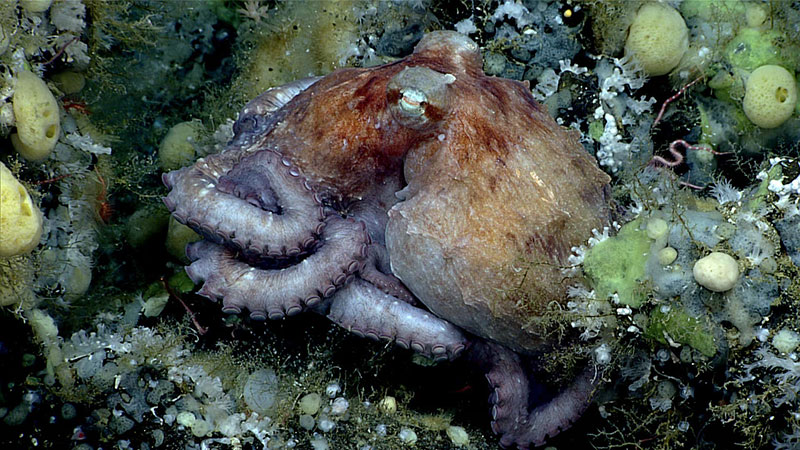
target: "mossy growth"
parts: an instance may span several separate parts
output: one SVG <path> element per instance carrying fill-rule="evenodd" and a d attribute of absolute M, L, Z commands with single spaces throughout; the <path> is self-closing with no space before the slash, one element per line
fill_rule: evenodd
<path fill-rule="evenodd" d="M 791 67 L 782 55 L 779 46 L 775 44 L 781 41 L 782 37 L 780 33 L 774 30 L 764 30 L 752 28 L 743 28 L 734 39 L 729 42 L 725 50 L 726 59 L 736 68 L 751 71 L 763 65 L 769 64 L 787 66 Z"/>
<path fill-rule="evenodd" d="M 234 82 L 234 90 L 247 100 L 270 88 L 313 75 L 325 75 L 338 68 L 346 66 L 349 58 L 358 54 L 356 44 L 358 37 L 352 1 L 336 2 L 327 0 L 311 2 L 289 2 L 272 11 L 253 25 L 252 30 L 244 35 L 239 64 L 242 68 L 241 76 Z"/>
<path fill-rule="evenodd" d="M 651 241 L 644 229 L 640 229 L 641 220 L 637 219 L 623 226 L 617 235 L 599 243 L 587 251 L 583 264 L 583 268 L 597 294 L 598 298 L 606 298 L 616 293 L 621 304 L 633 307 L 640 307 L 646 298 L 646 290 L 644 285 L 646 281 L 645 266 L 650 253 Z"/>
<path fill-rule="evenodd" d="M 782 165 L 776 164 L 766 171 L 766 177 L 762 179 L 755 191 L 750 195 L 750 199 L 746 204 L 747 209 L 754 212 L 757 211 L 765 205 L 765 199 L 766 201 L 771 193 L 769 189 L 769 184 L 774 180 L 780 180 L 783 175 Z"/>
<path fill-rule="evenodd" d="M 714 338 L 710 330 L 710 325 L 704 317 L 691 317 L 681 306 L 663 306 L 655 308 L 651 313 L 644 336 L 652 342 L 668 345 L 675 343 L 688 345 L 708 357 L 712 357 L 716 354 L 717 348 Z"/>
<path fill-rule="evenodd" d="M 13 306 L 22 309 L 29 307 L 35 303 L 35 296 L 32 288 L 35 271 L 35 257 L 29 254 L 25 254 L 6 258 L 0 258 L 0 307 L 9 306 Z"/>
<path fill-rule="evenodd" d="M 606 1 L 598 0 L 591 0 L 584 3 L 589 11 L 588 15 L 592 17 L 591 24 L 595 39 L 592 43 L 595 47 L 598 53 L 606 55 L 620 54 L 627 36 L 628 28 L 640 6 L 643 2 L 639 0 L 635 1 L 621 0 Z"/>

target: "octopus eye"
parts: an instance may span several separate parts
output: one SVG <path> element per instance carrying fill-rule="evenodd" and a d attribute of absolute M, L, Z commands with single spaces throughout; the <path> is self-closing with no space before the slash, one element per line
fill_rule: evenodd
<path fill-rule="evenodd" d="M 422 130 L 443 119 L 447 112 L 448 100 L 448 94 L 447 87 L 455 81 L 455 77 L 450 74 L 444 74 L 425 67 L 408 67 L 393 77 L 387 85 L 387 96 L 389 103 L 389 108 L 394 119 L 402 125 L 413 129 Z"/>
<path fill-rule="evenodd" d="M 262 126 L 265 121 L 263 117 L 259 115 L 246 115 L 241 117 L 234 123 L 233 130 L 235 135 L 239 135 L 241 133 L 257 133 Z"/>
<path fill-rule="evenodd" d="M 427 101 L 425 93 L 417 89 L 412 88 L 401 91 L 401 97 L 398 103 L 399 106 L 402 110 L 410 115 L 420 116 L 424 114 Z"/>

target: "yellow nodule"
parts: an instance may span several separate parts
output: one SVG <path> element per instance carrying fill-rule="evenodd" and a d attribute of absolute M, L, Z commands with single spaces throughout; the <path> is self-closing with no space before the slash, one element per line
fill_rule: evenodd
<path fill-rule="evenodd" d="M 756 125 L 763 128 L 774 128 L 781 125 L 792 116 L 797 103 L 797 86 L 794 78 L 790 72 L 781 66 L 773 65 L 765 65 L 759 67 L 750 74 L 745 87 L 745 95 L 742 106 L 746 116 Z"/>
<path fill-rule="evenodd" d="M 42 232 L 42 213 L 33 203 L 28 193 L 5 165 L 0 162 L 0 257 L 7 257 L 27 253 L 38 245 Z"/>

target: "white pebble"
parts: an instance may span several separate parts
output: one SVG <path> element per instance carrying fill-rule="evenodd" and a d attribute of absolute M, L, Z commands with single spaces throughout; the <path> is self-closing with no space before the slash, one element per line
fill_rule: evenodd
<path fill-rule="evenodd" d="M 190 427 L 194 424 L 196 420 L 196 416 L 192 412 L 188 411 L 182 411 L 177 416 L 177 422 L 178 424 L 186 427 Z"/>
<path fill-rule="evenodd" d="M 733 288 L 738 280 L 740 275 L 738 265 L 735 259 L 726 253 L 718 252 L 713 252 L 707 256 L 698 260 L 693 267 L 693 274 L 697 283 L 709 290 L 716 292 L 724 292 Z"/>
<path fill-rule="evenodd" d="M 332 382 L 326 387 L 325 391 L 327 396 L 332 399 L 336 397 L 341 391 L 341 389 L 340 385 L 336 382 Z"/>
<path fill-rule="evenodd" d="M 776 333 L 772 340 L 772 345 L 781 353 L 787 354 L 793 352 L 800 343 L 800 334 L 794 331 L 784 328 Z"/>
<path fill-rule="evenodd" d="M 417 434 L 412 430 L 408 428 L 402 428 L 398 434 L 399 439 L 404 443 L 410 445 L 414 445 L 417 440 Z"/>
<path fill-rule="evenodd" d="M 336 415 L 340 415 L 344 414 L 347 410 L 349 406 L 349 402 L 343 397 L 337 397 L 333 402 L 331 406 L 331 414 Z"/>
<path fill-rule="evenodd" d="M 327 450 L 330 448 L 327 439 L 319 435 L 315 435 L 310 441 L 311 447 L 315 450 Z"/>
<path fill-rule="evenodd" d="M 606 344 L 602 344 L 594 350 L 597 363 L 602 365 L 607 364 L 611 361 L 611 355 L 609 346 Z"/>
<path fill-rule="evenodd" d="M 334 429 L 336 425 L 337 424 L 331 420 L 327 418 L 323 418 L 319 420 L 318 427 L 322 432 L 328 432 Z"/>

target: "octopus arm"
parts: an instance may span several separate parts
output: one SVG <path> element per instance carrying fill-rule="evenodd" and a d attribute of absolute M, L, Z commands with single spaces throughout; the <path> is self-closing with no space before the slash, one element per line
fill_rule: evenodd
<path fill-rule="evenodd" d="M 500 445 L 507 447 L 514 445 L 521 449 L 544 445 L 547 439 L 570 427 L 585 411 L 589 406 L 598 381 L 593 375 L 591 369 L 587 367 L 570 385 L 549 401 L 537 406 L 530 405 L 537 400 L 531 397 L 530 392 L 529 379 L 522 367 L 519 355 L 500 345 L 482 340 L 471 347 L 469 358 L 486 368 L 486 377 L 492 391 L 489 400 L 492 406 L 492 428 L 495 433 L 501 436 Z"/>
<path fill-rule="evenodd" d="M 385 293 L 412 305 L 416 303 L 412 293 L 407 288 L 398 278 L 391 273 L 388 253 L 385 247 L 372 243 L 369 248 L 367 261 L 360 273 L 361 278 L 367 281 Z"/>
<path fill-rule="evenodd" d="M 274 152 L 263 150 L 236 161 L 230 154 L 224 153 L 200 160 L 193 166 L 165 174 L 162 181 L 171 189 L 164 201 L 176 220 L 189 226 L 208 239 L 218 243 L 226 242 L 249 254 L 269 257 L 294 256 L 307 252 L 315 243 L 324 226 L 325 214 L 320 200 L 299 172 Z M 281 204 L 280 215 L 270 210 L 272 204 Z"/>
<path fill-rule="evenodd" d="M 426 311 L 411 305 L 386 293 L 362 279 L 357 278 L 335 294 L 328 315 L 329 319 L 359 336 L 365 336 L 377 340 L 393 341 L 403 348 L 410 348 L 428 357 L 435 359 L 455 359 L 467 345 L 467 338 L 458 328 Z"/>
<path fill-rule="evenodd" d="M 206 281 L 198 293 L 213 300 L 223 298 L 223 312 L 238 313 L 245 309 L 249 310 L 252 319 L 277 319 L 298 313 L 308 307 L 313 307 L 329 297 L 360 269 L 367 254 L 368 237 L 362 223 L 330 216 L 326 227 L 321 247 L 301 262 L 283 269 L 271 270 L 254 267 L 236 258 L 235 251 L 207 241 L 201 241 L 191 244 L 187 249 L 187 255 L 193 262 L 185 271 L 194 282 Z"/>

